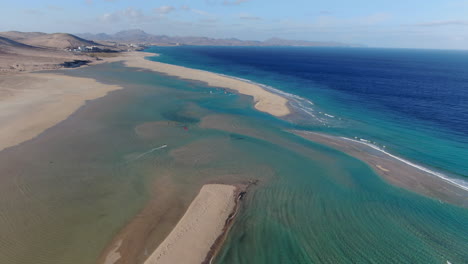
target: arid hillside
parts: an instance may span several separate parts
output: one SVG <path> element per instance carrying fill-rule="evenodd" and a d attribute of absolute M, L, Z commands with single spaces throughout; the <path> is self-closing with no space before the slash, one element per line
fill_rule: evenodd
<path fill-rule="evenodd" d="M 49 34 L 38 32 L 26 32 L 10 31 L 8 32 L 0 32 L 0 74 L 5 74 L 18 72 L 55 69 L 88 63 L 96 60 L 96 53 L 71 51 L 81 47 L 96 47 L 100 49 L 110 51 L 109 47 L 70 34 L 60 33 Z"/>

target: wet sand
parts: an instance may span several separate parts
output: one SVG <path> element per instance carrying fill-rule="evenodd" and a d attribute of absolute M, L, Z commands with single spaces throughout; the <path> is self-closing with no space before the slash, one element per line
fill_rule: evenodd
<path fill-rule="evenodd" d="M 121 86 L 101 84 L 93 79 L 72 77 L 58 74 L 42 73 L 26 73 L 21 74 L 2 76 L 0 82 L 0 151 L 4 149 L 18 144 L 33 138 L 58 123 L 64 120 L 84 104 L 88 100 L 92 100 L 104 96 L 111 91 L 121 89 Z"/>
<path fill-rule="evenodd" d="M 170 264 L 174 263 L 197 264 L 203 263 L 215 242 L 223 233 L 227 221 L 235 210 L 236 200 L 236 187 L 230 185 L 212 184 L 208 184 L 203 186 L 199 193 L 173 230 L 144 263 L 147 264 L 166 263 Z"/>
<path fill-rule="evenodd" d="M 391 184 L 417 192 L 436 199 L 464 207 L 468 207 L 468 192 L 443 179 L 400 161 L 383 152 L 374 149 L 364 144 L 338 137 L 305 131 L 296 131 L 291 132 L 309 140 L 323 144 L 342 151 L 363 161 L 370 165 L 375 171 Z"/>
<path fill-rule="evenodd" d="M 175 76 L 180 78 L 205 82 L 210 86 L 231 89 L 245 95 L 252 96 L 254 100 L 256 109 L 263 112 L 279 117 L 285 116 L 291 113 L 287 105 L 288 101 L 287 99 L 278 95 L 268 91 L 257 85 L 236 79 L 224 76 L 211 72 L 174 65 L 146 60 L 144 56 L 154 56 L 157 54 L 140 52 L 129 52 L 119 57 L 110 59 L 109 61 L 119 61 L 123 60 L 126 66 L 131 67 L 143 68 L 149 70 L 166 74 L 171 76 Z"/>

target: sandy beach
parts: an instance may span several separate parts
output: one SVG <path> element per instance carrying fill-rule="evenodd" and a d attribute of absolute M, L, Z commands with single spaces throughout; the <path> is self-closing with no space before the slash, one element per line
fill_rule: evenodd
<path fill-rule="evenodd" d="M 152 53 L 136 52 L 131 52 L 124 55 L 124 62 L 126 66 L 133 67 L 142 68 L 166 74 L 171 76 L 175 76 L 180 78 L 205 82 L 210 86 L 231 89 L 236 91 L 241 94 L 252 96 L 254 100 L 256 109 L 263 112 L 279 117 L 285 116 L 291 113 L 287 105 L 288 101 L 287 99 L 278 95 L 268 91 L 257 85 L 243 81 L 206 71 L 188 68 L 180 66 L 146 60 L 144 56 L 156 56 Z M 117 58 L 113 58 L 110 60 L 117 61 L 122 60 L 122 56 Z"/>
<path fill-rule="evenodd" d="M 199 264 L 204 262 L 211 248 L 222 233 L 227 220 L 234 211 L 236 203 L 236 187 L 230 185 L 212 184 L 208 184 L 203 186 L 200 191 L 176 226 L 166 238 L 150 256 L 144 263 L 147 264 L 171 264 L 175 263 L 194 264 Z"/>
<path fill-rule="evenodd" d="M 57 74 L 41 73 L 25 73 L 2 76 L 0 80 L 0 151 L 7 148 L 33 138 L 43 132 L 47 129 L 64 120 L 84 104 L 87 100 L 91 100 L 101 97 L 114 90 L 120 89 L 120 86 L 103 84 L 99 83 L 93 79 L 72 77 Z"/>
<path fill-rule="evenodd" d="M 344 152 L 357 158 L 365 162 L 369 165 L 380 175 L 387 181 L 394 185 L 411 190 L 415 192 L 420 193 L 439 200 L 465 207 L 468 207 L 468 200 L 467 191 L 443 179 L 407 164 L 385 153 L 375 150 L 368 146 L 354 141 L 332 136 L 316 133 L 304 131 L 291 131 L 295 134 L 310 140 L 316 142 L 326 145 Z"/>

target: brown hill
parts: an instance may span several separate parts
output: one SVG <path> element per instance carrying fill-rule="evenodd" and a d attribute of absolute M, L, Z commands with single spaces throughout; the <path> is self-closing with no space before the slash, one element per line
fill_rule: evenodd
<path fill-rule="evenodd" d="M 93 41 L 86 40 L 70 34 L 60 33 L 55 33 L 53 34 L 47 34 L 39 35 L 22 39 L 22 43 L 33 46 L 40 47 L 61 49 L 72 48 L 76 48 L 80 46 L 101 46 Z"/>
<path fill-rule="evenodd" d="M 0 36 L 3 37 L 13 40 L 17 42 L 22 42 L 23 40 L 39 36 L 44 35 L 46 35 L 46 33 L 38 32 L 25 32 L 13 31 L 9 31 L 7 32 L 0 32 Z"/>
<path fill-rule="evenodd" d="M 5 37 L 0 36 L 0 53 L 16 53 L 20 51 L 27 52 L 33 52 L 34 50 L 41 49 L 36 47 L 35 47 L 24 44 Z"/>
<path fill-rule="evenodd" d="M 17 32 L 5 32 L 0 34 L 0 75 L 26 71 L 58 69 L 59 68 L 73 66 L 96 59 L 85 54 L 77 54 L 63 50 L 65 48 L 86 45 L 93 45 L 94 42 L 85 40 L 66 34 L 33 34 Z M 10 36 L 22 42 L 5 37 L 6 35 Z"/>
<path fill-rule="evenodd" d="M 0 36 L 0 48 L 5 48 L 9 47 L 16 48 L 34 48 L 34 47 L 21 43 L 5 37 Z"/>

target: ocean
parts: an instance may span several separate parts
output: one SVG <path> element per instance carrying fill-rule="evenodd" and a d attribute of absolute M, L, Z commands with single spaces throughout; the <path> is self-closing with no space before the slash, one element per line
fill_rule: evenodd
<path fill-rule="evenodd" d="M 288 47 L 205 47 L 183 46 L 179 47 L 153 47 L 146 50 L 160 55 L 149 59 L 214 72 L 251 81 L 288 97 L 297 114 L 283 126 L 340 136 L 361 141 L 393 155 L 408 163 L 454 181 L 466 189 L 468 184 L 468 51 L 397 49 L 323 48 Z M 251 205 L 232 233 L 218 263 L 397 263 L 444 263 L 443 257 L 437 261 L 421 258 L 419 250 L 411 251 L 413 241 L 401 226 L 385 227 L 388 232 L 401 234 L 384 241 L 377 241 L 388 235 L 378 234 L 380 225 L 392 225 L 389 216 L 379 215 L 385 219 L 371 219 L 377 214 L 362 211 L 353 205 L 345 206 L 353 194 L 344 200 L 340 199 L 340 191 L 319 187 L 326 198 L 314 193 L 319 185 L 301 182 L 301 191 L 284 194 L 285 185 L 293 185 L 291 176 L 275 191 L 270 190 Z M 432 240 L 427 232 L 419 230 L 414 238 L 418 240 L 425 236 L 423 244 L 440 243 Z M 401 208 L 393 212 L 404 215 L 413 210 L 421 212 L 428 208 L 420 204 L 407 211 Z M 277 199 L 284 200 L 276 210 L 270 211 L 262 207 Z M 436 214 L 432 209 L 419 218 L 421 223 L 432 222 L 426 216 Z M 253 227 L 255 222 L 266 222 L 260 231 Z M 339 172 L 349 175 L 363 173 L 354 170 L 354 165 L 352 170 Z M 361 184 L 366 185 L 375 180 L 360 178 Z M 272 229 L 277 231 L 277 238 L 273 235 L 264 237 Z M 374 203 L 374 194 L 364 202 Z M 342 227 L 343 222 L 352 221 L 349 226 Z M 467 256 L 461 256 L 462 263 L 468 261 Z M 326 220 L 327 216 L 335 219 L 322 222 L 316 219 Z M 460 220 L 452 215 L 451 219 L 456 222 Z M 360 197 L 364 195 L 361 190 L 356 193 Z M 441 225 L 448 223 L 439 219 Z M 357 220 L 359 214 L 363 219 Z"/>
<path fill-rule="evenodd" d="M 310 100 L 314 105 L 302 102 L 297 104 L 299 110 L 311 112 L 303 118 L 294 122 L 297 127 L 349 137 L 367 140 L 391 152 L 438 170 L 457 175 L 464 180 L 468 174 L 468 51 L 393 49 L 276 47 L 187 47 L 153 47 L 147 51 L 162 54 L 154 60 L 220 73 L 253 81 Z"/>
<path fill-rule="evenodd" d="M 118 62 L 57 72 L 66 75 L 93 78 L 101 82 L 120 85 L 126 88 L 89 102 L 67 119 L 33 139 L 0 152 L 0 264 L 94 264 L 112 240 L 123 241 L 120 252 L 127 263 L 140 263 L 170 232 L 205 183 L 235 183 L 259 180 L 245 196 L 235 222 L 214 264 L 289 263 L 468 263 L 468 209 L 391 185 L 364 162 L 332 148 L 306 140 L 289 132 L 293 128 L 357 139 L 411 162 L 455 179 L 462 184 L 468 175 L 467 116 L 468 53 L 459 51 L 390 50 L 370 49 L 214 47 L 151 47 L 147 51 L 161 54 L 149 59 L 211 71 L 255 82 L 290 99 L 294 114 L 282 120 L 258 111 L 253 106 L 251 98 L 201 83 L 125 66 Z"/>

